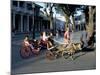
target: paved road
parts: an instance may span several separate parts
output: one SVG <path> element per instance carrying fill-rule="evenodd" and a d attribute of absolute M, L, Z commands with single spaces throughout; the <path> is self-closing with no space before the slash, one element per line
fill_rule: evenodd
<path fill-rule="evenodd" d="M 21 34 L 20 36 L 18 35 L 16 36 L 12 39 L 12 73 L 31 73 L 42 72 L 59 71 L 63 71 L 68 70 L 66 71 L 72 70 L 87 69 L 95 69 L 96 65 L 96 53 L 95 51 L 89 52 L 84 53 L 84 52 L 79 53 L 75 55 L 75 59 L 73 62 L 70 58 L 66 59 L 62 58 L 64 57 L 51 61 L 49 61 L 45 59 L 45 55 L 44 52 L 40 55 L 38 57 L 32 56 L 31 58 L 27 59 L 22 59 L 19 54 L 19 51 L 20 47 L 23 37 Z M 80 39 L 81 32 L 75 32 L 77 33 L 73 33 L 72 36 L 73 42 L 79 42 L 79 37 Z M 56 40 L 59 40 L 59 42 L 62 42 L 62 38 L 60 37 Z"/>
<path fill-rule="evenodd" d="M 58 59 L 52 60 L 52 61 L 45 59 L 45 57 L 43 54 L 41 57 L 37 57 L 37 59 L 33 60 L 35 59 L 27 60 L 30 62 L 25 62 L 20 64 L 22 65 L 12 70 L 12 73 L 17 74 L 30 73 L 45 72 L 49 72 L 54 71 L 52 72 L 57 71 L 64 71 L 79 70 L 84 70 L 95 69 L 96 68 L 95 51 L 91 52 L 83 53 L 85 52 L 81 53 L 79 53 L 75 55 L 75 60 L 72 61 L 70 58 L 66 59 L 65 59 L 62 57 Z M 24 64 L 25 63 L 27 64 Z"/>
<path fill-rule="evenodd" d="M 19 35 L 15 35 L 12 39 L 12 48 L 11 46 L 12 50 L 12 67 L 13 67 L 20 62 L 24 61 L 25 60 L 27 59 L 22 59 L 20 56 L 19 51 L 21 47 L 21 44 L 25 36 L 25 34 L 17 34 Z M 81 32 L 76 32 L 75 34 L 75 31 L 72 35 L 72 39 L 75 39 L 73 40 L 78 42 Z M 60 43 L 63 42 L 63 38 L 62 37 L 59 37 L 56 39 L 58 43 L 59 41 Z M 29 36 L 32 37 L 32 35 Z M 79 37 L 76 37 L 77 36 Z M 38 38 L 38 37 L 37 36 L 37 38 Z"/>

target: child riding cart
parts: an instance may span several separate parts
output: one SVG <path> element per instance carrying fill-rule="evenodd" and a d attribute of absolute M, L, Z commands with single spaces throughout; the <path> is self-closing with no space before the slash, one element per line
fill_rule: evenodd
<path fill-rule="evenodd" d="M 40 51 L 40 47 L 38 41 L 39 40 L 29 40 L 29 39 L 27 35 L 22 43 L 21 49 L 20 50 L 20 54 L 22 58 L 27 58 L 31 56 L 31 54 L 38 55 Z"/>

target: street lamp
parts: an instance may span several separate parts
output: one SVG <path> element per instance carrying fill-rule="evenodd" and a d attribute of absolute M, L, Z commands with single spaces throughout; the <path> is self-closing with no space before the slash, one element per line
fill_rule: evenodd
<path fill-rule="evenodd" d="M 35 9 L 34 11 L 35 6 L 35 3 L 32 4 L 34 14 L 33 15 L 33 23 L 32 28 L 33 26 L 32 30 L 33 28 L 32 32 L 32 36 L 33 34 L 32 38 L 35 39 L 35 28 L 34 21 L 35 17 L 34 19 L 35 15 Z"/>

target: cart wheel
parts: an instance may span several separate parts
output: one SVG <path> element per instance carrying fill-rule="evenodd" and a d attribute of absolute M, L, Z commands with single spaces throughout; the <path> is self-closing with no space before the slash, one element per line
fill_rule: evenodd
<path fill-rule="evenodd" d="M 66 52 L 64 52 L 63 55 L 64 58 L 66 59 L 70 57 L 70 55 Z"/>
<path fill-rule="evenodd" d="M 38 56 L 40 52 L 40 50 L 31 50 L 32 53 L 36 56 Z"/>
<path fill-rule="evenodd" d="M 28 58 L 30 56 L 31 52 L 30 53 L 30 48 L 26 47 L 24 47 L 20 49 L 20 56 L 23 58 Z"/>
<path fill-rule="evenodd" d="M 50 60 L 52 60 L 56 57 L 54 55 L 51 51 L 47 51 L 46 54 L 46 58 Z"/>

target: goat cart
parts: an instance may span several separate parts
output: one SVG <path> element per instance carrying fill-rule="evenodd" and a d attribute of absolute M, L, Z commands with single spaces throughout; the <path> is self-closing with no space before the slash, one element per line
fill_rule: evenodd
<path fill-rule="evenodd" d="M 59 57 L 63 57 L 66 58 L 71 57 L 72 61 L 73 59 L 74 61 L 73 56 L 76 52 L 83 50 L 81 48 L 81 43 L 71 43 L 66 46 L 65 44 L 59 44 L 51 48 L 49 48 L 51 49 L 46 52 L 46 58 L 52 60 L 50 59 L 55 59 Z"/>

